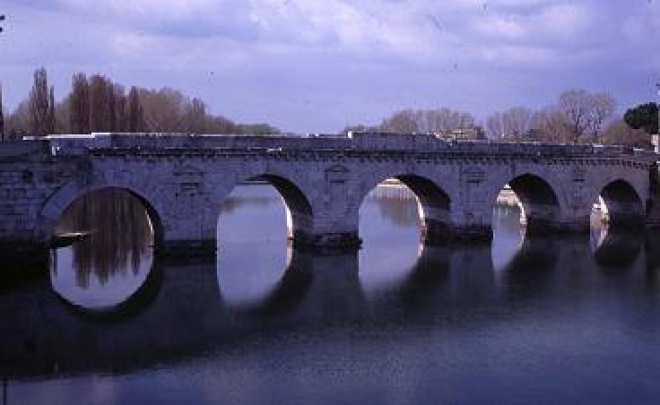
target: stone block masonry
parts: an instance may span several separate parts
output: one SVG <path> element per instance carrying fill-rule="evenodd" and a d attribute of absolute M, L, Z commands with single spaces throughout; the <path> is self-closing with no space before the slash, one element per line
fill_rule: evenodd
<path fill-rule="evenodd" d="M 318 249 L 355 249 L 359 247 L 359 207 L 368 193 L 385 179 L 397 178 L 416 194 L 422 208 L 423 240 L 430 244 L 491 240 L 492 209 L 499 193 L 507 183 L 521 200 L 530 232 L 581 232 L 589 229 L 589 218 L 593 204 L 600 195 L 608 205 L 610 221 L 637 226 L 660 223 L 658 210 L 656 153 L 627 148 L 583 145 L 515 144 L 442 140 L 428 134 L 408 134 L 355 133 L 345 137 L 301 137 L 156 134 L 106 134 L 50 136 L 43 139 L 0 144 L 0 246 L 47 247 L 53 238 L 55 225 L 69 204 L 87 193 L 110 187 L 128 190 L 143 202 L 154 226 L 157 252 L 164 254 L 213 254 L 219 205 L 238 184 L 253 179 L 268 180 L 284 198 L 288 211 L 290 236 L 295 244 Z"/>

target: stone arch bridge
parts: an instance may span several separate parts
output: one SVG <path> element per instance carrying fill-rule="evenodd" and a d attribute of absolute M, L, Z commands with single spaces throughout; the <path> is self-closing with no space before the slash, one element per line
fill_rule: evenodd
<path fill-rule="evenodd" d="M 56 222 L 71 203 L 87 193 L 104 188 L 127 189 L 144 203 L 155 231 L 156 247 L 160 252 L 194 254 L 216 250 L 216 227 L 220 204 L 237 185 L 249 180 L 267 181 L 279 191 L 287 206 L 289 235 L 296 244 L 324 248 L 357 248 L 360 243 L 358 228 L 360 206 L 366 195 L 383 180 L 397 178 L 417 195 L 423 218 L 423 240 L 430 244 L 491 239 L 491 213 L 498 194 L 507 183 L 520 198 L 526 216 L 528 232 L 577 232 L 589 230 L 592 206 L 600 195 L 606 203 L 611 224 L 621 226 L 656 225 L 657 154 L 628 148 L 585 145 L 515 144 L 440 140 L 431 135 L 409 134 L 354 133 L 346 137 L 304 137 L 132 134 L 105 134 L 52 136 L 42 139 L 0 144 L 0 245 L 23 249 L 27 247 L 46 247 L 53 239 Z"/>

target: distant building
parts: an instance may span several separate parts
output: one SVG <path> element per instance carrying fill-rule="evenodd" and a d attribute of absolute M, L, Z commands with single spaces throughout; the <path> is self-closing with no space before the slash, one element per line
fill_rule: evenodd
<path fill-rule="evenodd" d="M 485 140 L 486 138 L 485 133 L 482 128 L 474 126 L 474 127 L 461 128 L 450 130 L 437 131 L 433 133 L 437 138 L 448 140 Z"/>

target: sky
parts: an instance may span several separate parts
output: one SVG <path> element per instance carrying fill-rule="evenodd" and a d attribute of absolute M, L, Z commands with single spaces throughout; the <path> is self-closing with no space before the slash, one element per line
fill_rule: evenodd
<path fill-rule="evenodd" d="M 445 107 L 471 113 L 481 121 L 490 114 L 517 106 L 539 109 L 555 103 L 563 90 L 580 87 L 590 92 L 609 92 L 617 101 L 618 111 L 658 98 L 656 83 L 660 83 L 660 0 L 503 0 L 487 1 L 457 0 L 10 0 L 2 0 L 0 13 L 6 16 L 0 36 L 0 77 L 5 107 L 11 110 L 28 96 L 35 68 L 45 67 L 58 99 L 69 93 L 73 73 L 103 74 L 128 88 L 133 85 L 156 89 L 169 86 L 206 102 L 210 113 L 220 114 L 238 122 L 267 122 L 287 132 L 337 132 L 350 124 L 377 124 L 394 112 L 405 108 L 426 109 Z"/>

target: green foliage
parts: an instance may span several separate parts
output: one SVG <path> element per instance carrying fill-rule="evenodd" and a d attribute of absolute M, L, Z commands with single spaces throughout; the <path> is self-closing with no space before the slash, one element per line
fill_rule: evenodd
<path fill-rule="evenodd" d="M 652 102 L 639 105 L 633 108 L 627 110 L 624 116 L 624 120 L 628 126 L 634 129 L 642 129 L 649 134 L 654 134 L 658 133 L 658 104 Z"/>
<path fill-rule="evenodd" d="M 381 129 L 377 126 L 370 126 L 361 124 L 357 124 L 355 125 L 347 125 L 341 132 L 340 130 L 340 134 L 345 135 L 349 133 L 350 132 L 377 132 Z"/>
<path fill-rule="evenodd" d="M 270 125 L 266 123 L 256 123 L 254 124 L 239 124 L 238 129 L 241 134 L 254 135 L 266 135 L 279 134 L 280 130 L 277 128 Z"/>

